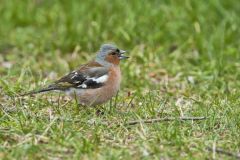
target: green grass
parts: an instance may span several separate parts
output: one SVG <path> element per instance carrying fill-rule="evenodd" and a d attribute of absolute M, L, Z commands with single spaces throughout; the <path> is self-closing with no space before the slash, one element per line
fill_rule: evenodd
<path fill-rule="evenodd" d="M 234 153 L 240 152 L 240 141 L 239 137 L 240 123 L 239 92 L 240 82 L 240 39 L 239 20 L 240 6 L 237 1 L 211 0 L 207 1 L 145 0 L 89 1 L 67 0 L 56 1 L 34 0 L 14 1 L 0 0 L 0 127 L 0 159 L 162 159 L 232 159 L 232 157 L 208 152 L 205 148 L 214 146 Z M 128 50 L 131 58 L 121 64 L 123 75 L 123 82 L 118 96 L 101 108 L 103 115 L 96 114 L 98 108 L 79 108 L 74 101 L 70 101 L 67 97 L 53 93 L 42 94 L 34 97 L 19 98 L 16 95 L 45 85 L 85 62 L 93 58 L 100 45 L 107 42 L 113 42 L 123 49 Z M 142 124 L 129 127 L 124 124 L 128 121 L 163 117 L 177 117 L 182 116 L 206 116 L 207 120 L 199 121 L 175 121 L 150 124 Z"/>

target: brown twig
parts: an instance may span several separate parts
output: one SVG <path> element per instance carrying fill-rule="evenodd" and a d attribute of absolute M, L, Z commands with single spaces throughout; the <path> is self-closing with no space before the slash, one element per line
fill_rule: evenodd
<path fill-rule="evenodd" d="M 228 156 L 233 157 L 237 159 L 240 159 L 240 153 L 234 153 L 218 148 L 214 148 L 214 149 L 211 147 L 207 147 L 206 149 L 211 152 L 215 152 L 221 154 L 227 155 Z"/>
<path fill-rule="evenodd" d="M 195 121 L 200 120 L 204 120 L 207 118 L 205 117 L 181 117 L 177 118 L 173 117 L 167 117 L 163 118 L 150 119 L 144 120 L 139 120 L 126 122 L 125 125 L 134 125 L 142 123 L 154 123 L 164 121 L 171 121 L 178 120 L 183 121 L 190 120 Z"/>
<path fill-rule="evenodd" d="M 180 118 L 172 117 L 166 117 L 162 118 L 150 119 L 144 120 L 140 120 L 125 122 L 127 123 L 116 124 L 105 122 L 99 123 L 102 125 L 106 125 L 110 127 L 118 127 L 124 125 L 131 126 L 129 125 L 134 125 L 142 123 L 154 123 L 166 121 L 172 121 L 176 120 L 181 121 L 188 121 L 186 120 L 191 121 L 204 120 L 207 118 L 205 117 L 178 117 Z M 56 120 L 61 120 L 77 123 L 81 122 L 84 123 L 83 121 L 78 119 L 74 120 L 68 119 L 63 119 L 60 117 Z"/>

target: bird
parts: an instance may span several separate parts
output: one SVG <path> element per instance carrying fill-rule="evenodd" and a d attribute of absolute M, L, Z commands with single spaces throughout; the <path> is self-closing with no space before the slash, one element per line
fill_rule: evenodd
<path fill-rule="evenodd" d="M 103 104 L 110 100 L 110 99 L 116 95 L 120 88 L 121 78 L 120 61 L 130 57 L 124 55 L 127 51 L 119 49 L 116 45 L 112 44 L 102 44 L 100 49 L 97 53 L 96 57 L 94 60 L 82 65 L 77 69 L 72 71 L 64 76 L 55 81 L 46 87 L 42 88 L 38 90 L 34 90 L 24 94 L 21 96 L 31 95 L 45 92 L 54 91 L 58 91 L 63 92 L 67 95 L 77 100 L 78 104 L 85 106 L 94 106 Z"/>

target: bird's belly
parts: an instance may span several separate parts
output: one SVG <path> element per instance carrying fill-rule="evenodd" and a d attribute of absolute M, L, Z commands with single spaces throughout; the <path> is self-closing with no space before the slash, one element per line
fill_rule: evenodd
<path fill-rule="evenodd" d="M 89 106 L 93 106 L 102 104 L 106 102 L 112 98 L 112 97 L 116 95 L 119 88 L 119 86 L 115 86 L 114 88 L 104 87 L 96 89 L 71 89 L 67 91 L 66 92 L 67 95 L 78 100 L 78 103 L 84 105 Z"/>
<path fill-rule="evenodd" d="M 65 91 L 66 94 L 71 97 L 76 97 L 77 95 L 77 97 L 82 95 L 84 92 L 84 91 L 85 90 L 81 89 L 70 88 L 70 89 Z"/>
<path fill-rule="evenodd" d="M 119 89 L 114 89 L 108 90 L 110 89 L 100 88 L 102 89 L 88 90 L 84 95 L 83 93 L 80 97 L 79 95 L 79 100 L 81 104 L 86 105 L 92 106 L 97 105 L 103 104 L 104 103 L 111 99 L 114 95 L 115 96 L 118 90 Z"/>

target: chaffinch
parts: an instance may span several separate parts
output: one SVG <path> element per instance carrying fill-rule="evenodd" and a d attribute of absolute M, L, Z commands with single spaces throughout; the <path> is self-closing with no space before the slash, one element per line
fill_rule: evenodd
<path fill-rule="evenodd" d="M 105 44 L 101 46 L 101 47 L 95 59 L 95 60 L 83 65 L 81 65 L 79 69 L 75 70 L 64 76 L 47 87 L 39 90 L 30 92 L 23 95 L 28 95 L 50 91 L 60 91 L 64 92 L 71 97 L 77 99 L 79 104 L 89 106 L 99 105 L 104 103 L 111 99 L 114 95 L 115 96 L 120 87 L 121 77 L 121 73 L 119 65 L 120 61 L 121 60 L 129 58 L 129 57 L 123 55 L 126 51 L 118 49 L 115 45 L 111 44 Z"/>

